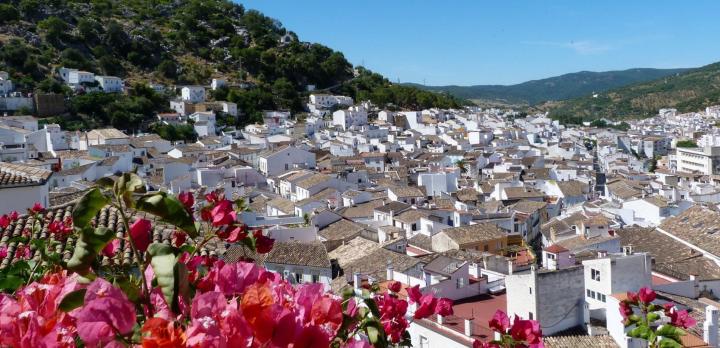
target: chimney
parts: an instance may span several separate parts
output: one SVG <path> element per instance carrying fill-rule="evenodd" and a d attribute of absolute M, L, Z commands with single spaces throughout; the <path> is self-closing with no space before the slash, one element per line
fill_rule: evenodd
<path fill-rule="evenodd" d="M 425 284 L 426 287 L 429 287 L 432 283 L 432 278 L 429 272 L 424 272 Z"/>
<path fill-rule="evenodd" d="M 473 334 L 473 319 L 464 319 L 464 334 L 469 337 L 471 337 Z"/>
<path fill-rule="evenodd" d="M 512 260 L 508 260 L 508 275 L 512 275 L 513 274 L 513 270 L 514 268 Z"/>
<path fill-rule="evenodd" d="M 394 279 L 394 269 L 390 262 L 388 264 L 386 270 L 386 280 L 391 281 Z"/>
<path fill-rule="evenodd" d="M 623 254 L 626 255 L 632 255 L 633 253 L 633 249 L 632 245 L 625 245 L 627 246 L 623 246 Z"/>
<path fill-rule="evenodd" d="M 711 305 L 708 305 L 705 310 L 706 317 L 703 326 L 703 339 L 710 347 L 717 348 L 719 343 L 718 336 L 720 314 L 720 310 L 716 307 Z"/>
<path fill-rule="evenodd" d="M 607 251 L 603 250 L 598 250 L 597 254 L 598 258 L 602 258 L 607 257 Z"/>
<path fill-rule="evenodd" d="M 443 325 L 444 319 L 443 321 L 443 316 L 438 314 L 437 317 L 437 323 L 441 325 Z"/>
<path fill-rule="evenodd" d="M 359 272 L 355 272 L 353 275 L 353 284 L 355 289 L 358 290 L 361 288 L 361 275 Z"/>

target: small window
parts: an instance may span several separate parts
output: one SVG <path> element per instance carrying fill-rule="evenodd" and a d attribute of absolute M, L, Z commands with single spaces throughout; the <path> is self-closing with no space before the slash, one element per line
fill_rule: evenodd
<path fill-rule="evenodd" d="M 600 274 L 599 270 L 593 269 L 591 269 L 591 276 L 592 280 L 599 281 L 600 281 Z"/>
<path fill-rule="evenodd" d="M 488 252 L 489 250 L 489 246 L 490 245 L 486 244 L 484 245 L 483 246 L 483 251 Z"/>
<path fill-rule="evenodd" d="M 465 286 L 464 278 L 461 277 L 456 280 L 456 285 L 458 289 L 459 289 Z"/>
<path fill-rule="evenodd" d="M 598 294 L 601 302 L 605 303 L 606 301 L 606 295 L 602 294 Z"/>
<path fill-rule="evenodd" d="M 529 290 L 529 294 L 532 294 L 533 292 L 532 287 L 530 287 Z"/>

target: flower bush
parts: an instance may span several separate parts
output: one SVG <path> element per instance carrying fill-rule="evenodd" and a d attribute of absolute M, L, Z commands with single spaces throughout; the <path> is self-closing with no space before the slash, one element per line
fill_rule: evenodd
<path fill-rule="evenodd" d="M 231 202 L 217 192 L 211 192 L 197 202 L 192 194 L 182 193 L 176 197 L 163 192 L 145 193 L 145 185 L 137 175 L 128 172 L 116 180 L 102 179 L 75 204 L 71 218 L 54 217 L 46 222 L 45 209 L 38 203 L 28 211 L 32 229 L 11 241 L 18 243 L 13 264 L 0 271 L 0 287 L 5 293 L 0 295 L 0 346 L 25 347 L 235 347 L 360 347 L 411 346 L 408 326 L 413 321 L 436 315 L 453 315 L 452 301 L 421 293 L 418 286 L 407 288 L 407 299 L 399 295 L 403 285 L 391 281 L 386 292 L 380 292 L 377 284 L 367 284 L 363 287 L 345 287 L 339 295 L 328 292 L 322 284 L 291 285 L 277 273 L 270 272 L 248 260 L 230 263 L 201 252 L 209 242 L 237 243 L 256 253 L 268 253 L 275 242 L 258 229 L 250 229 L 238 219 L 237 211 L 245 205 L 242 201 Z M 497 313 L 492 327 L 502 333 L 502 340 L 487 344 L 476 342 L 476 346 L 495 347 L 542 347 L 537 322 L 517 320 L 510 326 L 507 317 Z M 96 216 L 109 205 L 118 215 L 125 237 L 97 224 Z M 159 223 L 175 227 L 168 244 L 153 242 L 153 227 Z M 56 251 L 58 243 L 63 243 L 69 238 L 76 240 L 72 255 L 67 261 Z M 123 244 L 132 250 L 131 265 L 114 262 Z M 0 216 L 0 227 L 5 228 L 22 217 L 17 213 Z M 53 239 L 31 239 L 44 225 Z M 0 257 L 7 257 L 7 247 L 0 249 Z M 30 249 L 38 251 L 31 260 Z"/>
<path fill-rule="evenodd" d="M 681 337 L 687 333 L 683 330 L 696 326 L 696 320 L 689 316 L 687 310 L 678 310 L 676 306 L 670 303 L 662 305 L 653 303 L 656 299 L 656 292 L 644 286 L 637 293 L 628 292 L 625 300 L 621 301 L 619 309 L 624 319 L 624 326 L 629 329 L 627 336 L 648 341 L 648 347 L 678 348 L 682 347 Z"/>

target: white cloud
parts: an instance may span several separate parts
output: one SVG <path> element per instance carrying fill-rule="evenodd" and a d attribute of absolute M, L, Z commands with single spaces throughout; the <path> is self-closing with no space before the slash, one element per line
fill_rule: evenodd
<path fill-rule="evenodd" d="M 523 41 L 522 44 L 528 45 L 549 46 L 570 49 L 578 54 L 587 55 L 603 53 L 613 49 L 611 45 L 605 43 L 601 43 L 590 40 L 582 40 L 578 41 L 563 42 L 549 41 Z"/>

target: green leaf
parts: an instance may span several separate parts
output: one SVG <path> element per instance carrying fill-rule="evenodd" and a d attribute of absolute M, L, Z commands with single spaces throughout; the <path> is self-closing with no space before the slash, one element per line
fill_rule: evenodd
<path fill-rule="evenodd" d="M 9 292 L 13 292 L 21 286 L 24 282 L 24 278 L 14 275 L 8 274 L 10 275 L 0 275 L 0 290 L 8 291 Z"/>
<path fill-rule="evenodd" d="M 109 199 L 97 188 L 94 188 L 87 192 L 78 202 L 73 209 L 72 215 L 74 227 L 81 229 L 85 228 L 100 211 L 105 205 L 109 203 Z"/>
<path fill-rule="evenodd" d="M 374 317 L 380 317 L 380 314 L 379 309 L 374 299 L 372 298 L 367 298 L 363 300 L 367 306 L 370 310 Z"/>
<path fill-rule="evenodd" d="M 81 307 L 84 303 L 84 298 L 86 293 L 86 289 L 81 289 L 68 293 L 61 301 L 58 308 L 65 312 L 69 312 L 76 308 Z"/>
<path fill-rule="evenodd" d="M 385 337 L 383 328 L 380 322 L 375 318 L 364 321 L 366 322 L 364 324 L 366 334 L 367 334 L 369 340 L 373 347 L 387 347 L 388 343 L 386 337 Z"/>
<path fill-rule="evenodd" d="M 684 346 L 683 345 L 676 341 L 672 339 L 668 338 L 664 338 L 660 340 L 658 348 L 681 348 Z"/>
<path fill-rule="evenodd" d="M 115 182 L 115 181 L 112 177 L 108 176 L 99 179 L 95 182 L 97 185 L 103 188 L 109 189 L 114 188 Z"/>
<path fill-rule="evenodd" d="M 660 315 L 654 312 L 651 312 L 647 314 L 647 318 L 648 322 L 652 323 L 653 322 L 660 319 Z"/>
<path fill-rule="evenodd" d="M 79 239 L 76 243 L 73 255 L 67 264 L 67 268 L 82 275 L 89 273 L 90 267 L 100 251 L 116 236 L 115 232 L 104 227 L 93 229 L 89 227 L 85 227 L 81 232 L 81 235 Z"/>
<path fill-rule="evenodd" d="M 136 202 L 136 209 L 147 212 L 157 216 L 164 222 L 169 223 L 179 228 L 187 233 L 192 238 L 197 237 L 198 232 L 193 218 L 180 201 L 174 195 L 169 195 L 165 192 L 160 192 L 149 194 L 142 197 Z"/>
<path fill-rule="evenodd" d="M 116 180 L 114 185 L 113 190 L 116 196 L 121 196 L 127 207 L 134 207 L 134 202 L 132 198 L 132 193 L 145 193 L 146 191 L 145 185 L 141 178 L 137 174 L 133 173 L 124 173 Z"/>
<path fill-rule="evenodd" d="M 151 257 L 150 261 L 158 284 L 160 287 L 166 301 L 170 305 L 176 309 L 178 304 L 177 295 L 185 291 L 188 284 L 187 277 L 187 270 L 182 271 L 184 264 L 178 263 L 176 256 L 172 247 L 166 244 L 158 243 L 153 243 L 148 248 L 148 253 Z"/>

